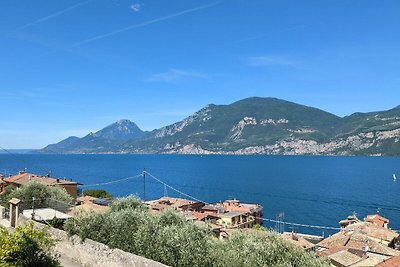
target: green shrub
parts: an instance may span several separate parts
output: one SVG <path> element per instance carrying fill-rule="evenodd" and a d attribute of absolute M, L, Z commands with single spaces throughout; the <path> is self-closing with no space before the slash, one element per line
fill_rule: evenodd
<path fill-rule="evenodd" d="M 53 186 L 48 186 L 36 181 L 31 181 L 24 185 L 19 188 L 15 188 L 7 187 L 5 192 L 1 193 L 2 202 L 4 203 L 8 202 L 12 198 L 17 198 L 23 201 L 23 209 L 31 209 L 33 202 L 33 197 L 35 197 L 34 204 L 35 208 L 51 207 L 60 211 L 64 211 L 68 210 L 71 206 L 73 201 L 72 198 L 63 187 Z M 8 204 L 4 207 L 8 207 Z"/>
<path fill-rule="evenodd" d="M 147 210 L 147 207 L 143 203 L 137 196 L 132 195 L 124 198 L 120 198 L 113 202 L 110 206 L 111 211 L 114 212 L 115 212 L 127 209 L 134 209 Z"/>
<path fill-rule="evenodd" d="M 100 189 L 88 189 L 83 191 L 83 196 L 91 196 L 97 198 L 112 198 L 112 195 L 108 192 L 106 190 Z"/>
<path fill-rule="evenodd" d="M 46 267 L 61 266 L 56 257 L 50 253 L 51 246 L 54 246 L 54 241 L 47 232 L 40 230 L 34 228 L 32 223 L 25 226 L 20 226 L 11 234 L 4 228 L 0 227 L 0 266 L 9 267 L 20 267 L 41 266 Z"/>
<path fill-rule="evenodd" d="M 131 197 L 124 199 L 119 199 L 112 204 L 110 210 L 104 213 L 82 213 L 70 219 L 65 223 L 64 228 L 70 235 L 79 235 L 82 239 L 89 238 L 101 242 L 111 247 L 116 248 L 155 260 L 170 266 L 213 266 L 217 267 L 230 266 L 294 266 L 329 266 L 325 261 L 316 258 L 313 254 L 305 252 L 295 247 L 286 241 L 281 239 L 275 234 L 268 231 L 254 231 L 254 233 L 245 233 L 238 231 L 226 240 L 215 239 L 206 223 L 188 221 L 185 217 L 173 210 L 166 210 L 157 215 L 151 215 L 137 197 Z"/>

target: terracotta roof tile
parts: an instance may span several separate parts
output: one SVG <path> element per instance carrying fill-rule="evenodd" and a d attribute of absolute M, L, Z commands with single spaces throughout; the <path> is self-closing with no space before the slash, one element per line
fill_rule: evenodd
<path fill-rule="evenodd" d="M 53 178 L 47 176 L 43 176 L 35 174 L 29 173 L 20 173 L 20 174 L 9 177 L 4 179 L 5 182 L 10 183 L 16 184 L 23 185 L 31 181 L 37 181 L 44 184 L 49 185 L 77 185 L 78 183 L 73 181 L 69 181 L 65 179 Z"/>
<path fill-rule="evenodd" d="M 377 265 L 377 267 L 400 267 L 400 257 L 398 256 L 394 256 L 396 257 L 391 257 L 390 259 L 386 260 L 383 262 Z"/>

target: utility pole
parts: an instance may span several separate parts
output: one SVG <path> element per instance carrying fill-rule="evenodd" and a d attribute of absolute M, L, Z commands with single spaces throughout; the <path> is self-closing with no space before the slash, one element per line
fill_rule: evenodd
<path fill-rule="evenodd" d="M 35 217 L 34 206 L 35 197 L 32 197 L 32 219 L 34 220 Z"/>
<path fill-rule="evenodd" d="M 168 185 L 164 184 L 164 197 L 167 197 L 168 195 L 167 190 L 167 186 Z"/>
<path fill-rule="evenodd" d="M 142 173 L 143 175 L 143 202 L 147 201 L 146 200 L 146 172 L 144 168 Z"/>

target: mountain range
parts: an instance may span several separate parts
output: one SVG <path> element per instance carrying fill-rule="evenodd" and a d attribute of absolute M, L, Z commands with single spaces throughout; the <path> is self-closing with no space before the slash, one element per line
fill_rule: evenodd
<path fill-rule="evenodd" d="M 95 133 L 90 133 L 82 138 L 70 137 L 56 144 L 49 145 L 39 151 L 45 153 L 159 153 L 194 154 L 258 154 L 291 155 L 400 155 L 400 106 L 384 111 L 365 113 L 357 113 L 344 117 L 340 117 L 322 110 L 275 98 L 252 97 L 238 101 L 229 105 L 218 105 L 210 104 L 183 120 L 168 126 L 148 132 L 144 132 L 134 123 L 128 120 L 121 120 Z"/>

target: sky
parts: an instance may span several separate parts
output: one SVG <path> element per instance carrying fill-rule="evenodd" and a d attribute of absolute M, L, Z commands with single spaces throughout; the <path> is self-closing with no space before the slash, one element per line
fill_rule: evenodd
<path fill-rule="evenodd" d="M 257 0 L 209 0 L 56 0 L 1 0 L 0 8 L 0 146 L 4 148 L 40 148 L 73 135 L 80 137 L 100 129 L 120 119 L 133 120 L 142 130 L 152 130 L 181 120 L 208 104 L 227 104 L 252 96 L 275 97 L 322 109 L 340 116 L 345 116 L 355 112 L 365 112 L 390 109 L 400 104 L 400 2 L 387 0 L 281 0 L 277 1 Z"/>

